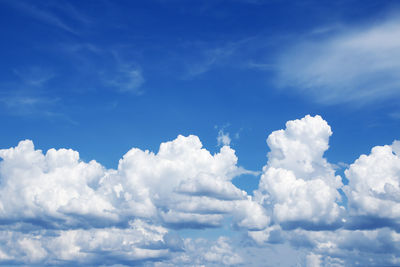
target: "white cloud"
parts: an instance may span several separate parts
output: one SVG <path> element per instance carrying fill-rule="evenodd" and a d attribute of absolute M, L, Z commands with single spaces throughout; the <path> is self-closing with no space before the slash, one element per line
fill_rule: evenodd
<path fill-rule="evenodd" d="M 190 64 L 186 64 L 186 72 L 184 78 L 188 79 L 196 77 L 209 71 L 219 65 L 226 60 L 234 53 L 238 46 L 238 44 L 234 43 L 228 43 L 222 47 L 218 47 L 210 49 L 204 49 L 203 45 L 194 44 L 196 50 L 200 50 L 201 52 L 198 59 L 194 62 L 190 62 Z"/>
<path fill-rule="evenodd" d="M 397 74 L 400 70 L 400 29 L 398 16 L 385 21 L 356 28 L 347 27 L 346 30 L 324 37 L 315 38 L 303 41 L 297 41 L 293 47 L 284 52 L 277 62 L 278 83 L 283 87 L 288 87 L 310 96 L 317 102 L 328 104 L 352 102 L 350 103 L 364 104 L 368 102 L 400 96 L 400 81 Z"/>
<path fill-rule="evenodd" d="M 322 266 L 392 266 L 398 264 L 399 258 L 395 256 L 399 254 L 400 248 L 398 241 L 400 236 L 396 231 L 385 228 L 374 230 L 347 230 L 341 229 L 334 231 L 307 231 L 298 229 L 284 233 L 291 244 L 299 249 L 304 247 L 311 252 L 309 254 L 314 256 L 308 257 L 311 264 L 314 260 Z"/>
<path fill-rule="evenodd" d="M 271 150 L 268 154 L 268 163 L 263 169 L 263 173 L 260 180 L 259 188 L 254 194 L 267 209 L 271 209 L 275 222 L 283 224 L 287 227 L 294 227 L 317 228 L 337 224 L 343 210 L 336 202 L 341 199 L 337 190 L 342 185 L 340 176 L 336 176 L 333 166 L 322 156 L 328 148 L 329 137 L 332 133 L 328 124 L 319 116 L 312 117 L 308 115 L 302 119 L 286 122 L 286 130 L 278 130 L 269 135 L 267 142 Z"/>
<path fill-rule="evenodd" d="M 204 255 L 204 259 L 208 262 L 212 262 L 221 263 L 226 266 L 232 265 L 236 265 L 242 263 L 242 258 L 238 255 L 232 252 L 232 248 L 229 244 L 229 239 L 228 239 L 224 237 L 220 237 L 217 241 L 216 244 L 211 247 L 209 251 L 207 251 Z"/>
<path fill-rule="evenodd" d="M 132 207 L 145 200 L 162 210 L 163 218 L 169 224 L 173 223 L 178 228 L 180 221 L 173 217 L 173 213 L 182 218 L 183 225 L 192 225 L 192 227 L 203 227 L 208 225 L 207 217 L 212 226 L 217 226 L 222 218 L 221 214 L 216 217 L 215 213 L 228 213 L 233 210 L 228 202 L 223 202 L 219 200 L 245 200 L 246 193 L 235 187 L 230 180 L 242 171 L 236 166 L 237 158 L 232 149 L 226 146 L 221 148 L 219 153 L 212 155 L 202 147 L 200 140 L 195 136 L 184 137 L 180 135 L 176 140 L 161 144 L 159 152 L 156 154 L 146 151 L 135 149 L 130 150 L 120 161 L 118 169 L 118 182 L 123 188 L 120 194 L 129 194 L 132 202 Z M 208 197 L 207 201 L 208 205 L 205 207 L 200 203 L 205 199 L 200 196 Z M 191 211 L 185 212 L 187 207 L 191 207 Z M 194 207 L 200 208 L 197 212 Z M 135 200 L 138 196 L 143 197 Z"/>
<path fill-rule="evenodd" d="M 262 207 L 243 191 L 234 186 L 230 180 L 246 171 L 238 167 L 234 150 L 227 146 L 222 147 L 219 152 L 213 155 L 203 147 L 197 136 L 178 136 L 175 140 L 161 144 L 158 153 L 133 148 L 125 154 L 119 162 L 118 169 L 106 169 L 94 160 L 87 163 L 80 160 L 78 152 L 70 149 L 51 149 L 44 153 L 40 150 L 36 150 L 31 140 L 21 141 L 16 147 L 0 150 L 0 207 L 1 231 L 12 236 L 13 243 L 6 246 L 11 248 L 23 243 L 24 250 L 7 250 L 0 248 L 0 255 L 4 262 L 27 263 L 44 263 L 49 264 L 65 261 L 77 262 L 86 264 L 104 258 L 99 254 L 106 253 L 104 262 L 123 261 L 129 262 L 165 258 L 170 256 L 168 245 L 162 238 L 167 233 L 167 229 L 220 227 L 225 218 L 232 217 L 232 222 L 236 228 L 263 229 L 269 224 L 270 220 Z M 211 261 L 231 262 L 230 255 Z M 158 231 L 156 242 L 146 231 Z M 143 233 L 142 237 L 136 237 L 137 232 Z M 142 226 L 148 230 L 140 230 Z"/>
<path fill-rule="evenodd" d="M 133 220 L 127 229 L 114 228 L 63 230 L 45 230 L 38 232 L 25 233 L 6 231 L 0 231 L 1 247 L 1 260 L 8 262 L 12 265 L 24 263 L 33 264 L 47 264 L 51 265 L 67 263 L 72 264 L 105 264 L 117 261 L 135 263 L 145 260 L 149 260 L 163 258 L 169 255 L 170 251 L 168 246 L 164 239 L 167 233 L 166 229 L 160 226 L 152 225 L 140 220 Z"/>
<path fill-rule="evenodd" d="M 254 231 L 248 231 L 248 236 L 259 246 L 261 246 L 267 243 L 280 243 L 283 241 L 282 234 L 281 236 L 282 231 L 281 227 L 279 225 L 275 224 L 262 230 Z"/>
<path fill-rule="evenodd" d="M 225 133 L 222 128 L 218 133 L 217 140 L 219 146 L 229 146 L 231 142 L 231 137 L 230 139 L 229 133 Z"/>
<path fill-rule="evenodd" d="M 235 187 L 230 180 L 244 171 L 236 166 L 237 160 L 233 150 L 227 146 L 222 147 L 219 153 L 212 155 L 203 147 L 197 136 L 179 137 L 175 140 L 161 144 L 158 154 L 133 148 L 120 159 L 118 170 L 106 169 L 94 160 L 87 163 L 80 161 L 78 152 L 65 149 L 51 149 L 45 154 L 35 149 L 31 141 L 22 141 L 14 148 L 0 150 L 0 156 L 3 160 L 0 164 L 0 171 L 2 184 L 0 200 L 0 217 L 4 220 L 13 223 L 20 221 L 30 223 L 49 225 L 54 228 L 73 227 L 101 227 L 125 223 L 136 217 L 148 218 L 154 220 L 162 219 L 166 223 L 175 227 L 212 227 L 219 226 L 224 214 L 235 213 L 248 201 L 246 192 Z"/>
<path fill-rule="evenodd" d="M 307 267 L 317 267 L 321 266 L 321 255 L 318 255 L 311 253 L 308 255 L 307 256 Z"/>
<path fill-rule="evenodd" d="M 398 217 L 400 173 L 399 141 L 394 141 L 392 145 L 374 147 L 369 155 L 363 155 L 347 168 L 345 174 L 349 181 L 348 185 L 343 187 L 339 176 L 335 176 L 334 166 L 326 161 L 323 155 L 328 148 L 329 137 L 332 133 L 328 124 L 319 117 L 306 116 L 304 119 L 287 122 L 286 129 L 273 132 L 268 138 L 267 142 L 271 150 L 268 154 L 268 163 L 264 168 L 259 187 L 255 193 L 256 197 L 272 215 L 274 224 L 263 229 L 248 231 L 248 235 L 259 247 L 288 241 L 295 248 L 304 250 L 308 254 L 302 263 L 311 266 L 378 266 L 395 265 L 400 262 L 398 241 L 400 237 L 398 233 L 399 225 Z M 340 199 L 337 189 L 344 188 L 348 200 L 343 207 L 337 204 Z"/>
<path fill-rule="evenodd" d="M 239 189 L 230 182 L 223 179 L 216 179 L 213 176 L 203 173 L 194 179 L 183 181 L 178 187 L 176 191 L 180 193 L 191 195 L 204 195 L 202 196 L 210 195 L 216 198 L 225 199 L 242 199 L 246 196 L 246 192 Z"/>
<path fill-rule="evenodd" d="M 324 156 L 332 132 L 330 126 L 320 116 L 306 116 L 300 120 L 287 121 L 285 130 L 274 131 L 267 139 L 270 152 L 254 197 L 233 185 L 232 178 L 248 171 L 238 167 L 235 151 L 227 145 L 214 154 L 205 149 L 197 136 L 178 136 L 175 140 L 162 143 L 157 153 L 132 147 L 120 160 L 117 169 L 107 169 L 95 161 L 85 162 L 79 158 L 79 153 L 70 149 L 50 149 L 45 153 L 35 148 L 31 140 L 21 141 L 16 147 L 0 150 L 0 257 L 0 264 L 56 265 L 61 264 L 79 265 L 120 264 L 126 265 L 152 263 L 156 266 L 184 266 L 203 265 L 212 266 L 249 264 L 258 265 L 266 263 L 266 255 L 293 253 L 296 264 L 314 266 L 371 265 L 380 266 L 400 263 L 399 230 L 400 141 L 394 141 L 392 145 L 374 147 L 369 155 L 362 155 L 344 172 L 350 183 L 343 187 L 340 176 L 336 176 L 334 167 Z M 237 231 L 240 239 L 220 237 L 214 241 L 202 239 L 181 239 L 177 233 L 183 229 L 219 228 L 223 231 Z M 349 199 L 339 206 L 341 187 Z M 288 261 L 280 260 L 269 261 L 271 265 L 277 265 Z"/>
<path fill-rule="evenodd" d="M 200 238 L 198 239 L 192 239 L 188 238 L 184 240 L 184 244 L 185 254 L 176 255 L 169 261 L 164 264 L 156 265 L 157 266 L 237 266 L 244 263 L 244 259 L 240 256 L 240 250 L 236 247 L 232 246 L 232 240 L 226 237 L 222 236 L 217 239 L 218 240 L 212 241 Z"/>
<path fill-rule="evenodd" d="M 270 218 L 265 211 L 262 206 L 255 202 L 249 197 L 247 201 L 237 201 L 233 214 L 235 221 L 237 227 L 239 227 L 251 230 L 258 230 L 263 229 L 270 224 Z"/>
<path fill-rule="evenodd" d="M 103 77 L 106 85 L 113 87 L 117 90 L 121 92 L 126 92 L 141 93 L 139 88 L 144 84 L 145 80 L 143 76 L 142 71 L 138 68 L 131 68 L 124 66 L 120 66 L 120 68 L 118 71 L 114 72 L 105 73 L 106 77 Z"/>
<path fill-rule="evenodd" d="M 362 224 L 365 223 L 371 224 L 370 227 L 379 227 L 379 224 L 395 223 L 400 224 L 399 218 L 400 214 L 400 163 L 399 142 L 395 141 L 391 146 L 377 146 L 372 149 L 370 155 L 361 155 L 345 172 L 346 176 L 349 180 L 349 184 L 344 189 L 348 199 L 350 214 L 354 216 L 361 216 L 372 217 L 370 223 L 366 217 L 356 223 Z M 391 221 L 374 221 L 374 218 L 387 219 Z"/>
<path fill-rule="evenodd" d="M 12 222 L 33 220 L 45 224 L 49 224 L 53 227 L 58 227 L 59 224 L 74 225 L 79 224 L 79 220 L 66 214 L 88 215 L 106 220 L 117 220 L 117 215 L 113 212 L 114 208 L 102 195 L 97 193 L 90 185 L 98 183 L 105 171 L 101 165 L 94 161 L 88 163 L 80 162 L 78 152 L 64 149 L 58 150 L 50 149 L 45 155 L 39 150 L 34 150 L 33 143 L 28 141 L 21 141 L 17 147 L 13 148 L 0 150 L 0 156 L 3 160 L 0 164 L 0 173 L 1 177 L 0 216 L 3 220 Z"/>
<path fill-rule="evenodd" d="M 167 238 L 168 228 L 192 228 L 219 227 L 226 216 L 233 216 L 233 223 L 242 228 L 264 228 L 269 222 L 269 218 L 260 206 L 230 182 L 233 177 L 244 171 L 236 166 L 237 159 L 232 149 L 226 146 L 213 156 L 203 147 L 197 136 L 184 137 L 180 135 L 176 140 L 161 144 L 158 154 L 133 148 L 120 160 L 118 170 L 106 169 L 94 160 L 87 163 L 80 160 L 78 152 L 68 149 L 51 149 L 44 154 L 41 150 L 36 150 L 30 140 L 22 141 L 14 148 L 0 150 L 0 182 L 0 213 L 2 224 L 0 234 L 6 242 L 0 248 L 1 263 L 15 264 L 45 264 L 56 265 L 61 263 L 80 264 L 90 264 L 139 263 L 143 261 L 161 261 L 170 257 L 172 253 L 182 253 L 177 242 Z M 202 254 L 201 259 L 216 264 L 234 265 L 240 261 L 240 257 L 231 252 L 226 240 L 221 239 L 213 246 Z"/>

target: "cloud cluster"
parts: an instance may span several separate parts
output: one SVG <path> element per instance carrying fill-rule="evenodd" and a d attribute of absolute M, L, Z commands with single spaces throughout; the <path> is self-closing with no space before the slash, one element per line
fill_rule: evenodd
<path fill-rule="evenodd" d="M 197 136 L 178 136 L 174 141 L 162 143 L 157 154 L 134 148 L 127 152 L 119 162 L 117 170 L 107 169 L 95 161 L 86 162 L 80 161 L 78 152 L 68 149 L 49 149 L 45 154 L 40 150 L 35 149 L 31 140 L 21 141 L 16 147 L 0 150 L 1 161 L 0 166 L 0 219 L 4 232 L 12 235 L 16 244 L 23 242 L 37 250 L 34 254 L 43 256 L 35 258 L 35 262 L 59 260 L 89 261 L 88 257 L 104 250 L 103 244 L 114 251 L 107 253 L 108 257 L 131 261 L 166 257 L 168 251 L 175 248 L 163 239 L 170 229 L 219 227 L 227 216 L 232 217 L 232 222 L 237 228 L 262 229 L 271 222 L 264 209 L 249 196 L 231 183 L 232 178 L 246 171 L 238 167 L 234 150 L 224 145 L 215 156 L 205 149 Z M 156 236 L 136 227 L 139 219 L 155 228 Z M 63 245 L 67 254 L 66 258 L 53 251 L 53 242 Z M 20 259 L 18 251 L 12 250 L 11 252 L 3 251 L 5 260 Z M 124 240 L 131 235 L 133 240 Z M 28 237 L 21 233 L 28 231 Z M 40 231 L 32 235 L 31 231 Z M 22 250 L 20 254 L 28 253 Z"/>
<path fill-rule="evenodd" d="M 369 155 L 361 155 L 344 173 L 349 182 L 344 186 L 341 177 L 335 174 L 334 166 L 323 155 L 329 147 L 329 138 L 332 134 L 330 126 L 319 116 L 308 116 L 287 122 L 285 129 L 274 131 L 267 140 L 270 151 L 260 178 L 259 186 L 252 196 L 234 185 L 231 180 L 247 171 L 238 166 L 235 151 L 228 146 L 221 147 L 218 153 L 212 154 L 205 149 L 197 136 L 179 136 L 173 141 L 162 143 L 157 153 L 132 148 L 120 160 L 117 169 L 108 169 L 95 161 L 85 162 L 79 158 L 79 153 L 70 149 L 50 149 L 45 153 L 36 149 L 30 140 L 21 141 L 16 147 L 0 149 L 0 264 L 56 265 L 61 264 L 100 265 L 120 264 L 124 265 L 189 266 L 204 264 L 210 266 L 256 264 L 254 254 L 274 248 L 289 251 L 289 246 L 298 249 L 302 254 L 299 264 L 313 266 L 375 265 L 400 263 L 399 253 L 400 179 L 400 142 L 396 141 L 391 145 L 373 147 Z M 239 241 L 220 235 L 216 240 L 180 238 L 179 231 L 187 229 L 229 228 L 231 232 L 246 233 Z M 267 260 L 257 257 L 262 262 Z"/>
<path fill-rule="evenodd" d="M 392 145 L 372 147 L 370 155 L 362 155 L 343 172 L 348 180 L 348 185 L 343 185 L 341 177 L 335 174 L 334 167 L 322 156 L 328 148 L 329 137 L 332 133 L 328 124 L 319 116 L 312 117 L 308 115 L 301 119 L 287 122 L 286 129 L 273 132 L 267 139 L 270 150 L 267 163 L 264 167 L 258 188 L 255 192 L 256 199 L 268 210 L 273 222 L 272 225 L 262 230 L 248 232 L 248 236 L 259 246 L 287 242 L 292 246 L 307 251 L 304 264 L 308 266 L 370 266 L 395 265 L 400 263 L 398 242 L 399 238 L 399 226 L 400 160 L 399 141 L 394 141 Z"/>

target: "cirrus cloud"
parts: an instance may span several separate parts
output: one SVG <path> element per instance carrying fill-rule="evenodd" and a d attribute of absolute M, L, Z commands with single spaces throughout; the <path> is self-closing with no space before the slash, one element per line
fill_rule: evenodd
<path fill-rule="evenodd" d="M 348 27 L 344 30 L 342 28 L 334 33 L 324 33 L 320 36 L 309 37 L 305 40 L 297 41 L 295 45 L 285 51 L 278 59 L 276 69 L 278 76 L 278 84 L 285 88 L 291 88 L 311 97 L 317 102 L 324 104 L 351 103 L 360 105 L 376 101 L 400 96 L 400 81 L 397 74 L 400 69 L 400 37 L 399 16 L 393 16 L 388 20 L 356 28 Z"/>

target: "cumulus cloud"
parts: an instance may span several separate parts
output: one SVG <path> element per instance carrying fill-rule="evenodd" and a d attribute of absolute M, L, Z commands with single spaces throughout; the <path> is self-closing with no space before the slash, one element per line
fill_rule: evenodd
<path fill-rule="evenodd" d="M 68 261 L 86 263 L 101 259 L 104 262 L 116 260 L 129 262 L 168 258 L 170 254 L 169 245 L 162 237 L 171 229 L 220 227 L 225 218 L 230 217 L 236 228 L 262 229 L 270 223 L 269 218 L 262 207 L 243 191 L 233 185 L 230 180 L 246 171 L 237 166 L 237 158 L 233 149 L 227 146 L 222 147 L 219 152 L 213 155 L 203 147 L 197 136 L 178 136 L 175 140 L 161 144 L 158 153 L 133 148 L 124 155 L 119 162 L 117 169 L 107 169 L 95 161 L 85 162 L 79 158 L 79 153 L 70 149 L 50 149 L 45 153 L 35 148 L 31 140 L 22 141 L 15 147 L 0 150 L 0 231 L 15 241 L 5 248 L 16 247 L 22 242 L 25 250 L 8 250 L 2 249 L 0 255 L 4 262 L 21 263 L 43 263 L 50 264 L 60 261 Z M 107 259 L 95 255 L 107 253 Z M 157 241 L 152 236 L 155 231 L 157 235 Z M 60 251 L 54 251 L 55 247 L 60 247 Z M 225 256 L 220 260 L 228 262 Z M 177 250 L 175 245 L 170 250 Z M 209 254 L 210 261 L 214 254 Z M 26 259 L 20 255 L 26 255 Z"/>
<path fill-rule="evenodd" d="M 105 175 L 106 171 L 101 165 L 94 161 L 87 163 L 79 161 L 79 155 L 76 151 L 64 149 L 56 150 L 51 148 L 45 155 L 39 150 L 35 150 L 32 141 L 27 140 L 21 142 L 14 148 L 0 150 L 0 156 L 3 160 L 0 164 L 1 185 L 0 190 L 0 215 L 2 220 L 9 223 L 22 222 L 41 224 L 54 228 L 80 224 L 78 217 L 88 215 L 92 218 L 101 218 L 104 223 L 118 219 L 115 209 L 106 199 L 104 195 L 97 193 L 94 186 L 98 185 L 101 178 Z"/>
<path fill-rule="evenodd" d="M 310 96 L 317 102 L 325 104 L 348 103 L 364 104 L 373 101 L 400 96 L 398 73 L 400 69 L 400 37 L 399 16 L 393 16 L 388 20 L 358 28 L 347 27 L 332 33 L 324 33 L 320 36 L 314 36 L 306 40 L 300 41 L 283 53 L 278 60 L 276 69 L 278 74 L 278 83 L 283 87 L 293 89 Z"/>
<path fill-rule="evenodd" d="M 231 183 L 231 179 L 244 171 L 236 165 L 237 159 L 233 150 L 226 146 L 221 148 L 220 152 L 213 155 L 203 148 L 197 136 L 179 137 L 174 141 L 162 143 L 157 154 L 135 148 L 126 153 L 120 161 L 117 170 L 106 169 L 94 160 L 87 163 L 80 160 L 78 152 L 65 149 L 50 149 L 45 155 L 39 150 L 35 150 L 32 142 L 28 140 L 20 142 L 17 147 L 0 150 L 0 156 L 3 160 L 0 164 L 1 183 L 0 216 L 5 223 L 25 222 L 54 228 L 75 227 L 101 227 L 126 223 L 136 217 L 158 220 L 178 228 L 183 227 L 203 228 L 219 226 L 223 218 L 221 214 L 234 213 L 249 202 L 246 192 L 239 189 Z"/>
<path fill-rule="evenodd" d="M 46 152 L 36 149 L 30 140 L 21 141 L 17 146 L 0 150 L 0 264 L 56 265 L 60 264 L 79 265 L 121 264 L 125 265 L 186 266 L 203 265 L 207 266 L 265 264 L 265 257 L 256 255 L 296 253 L 296 264 L 312 266 L 395 265 L 400 263 L 399 231 L 400 142 L 395 140 L 392 145 L 374 147 L 369 155 L 362 155 L 344 171 L 349 183 L 344 186 L 333 165 L 323 156 L 329 147 L 329 139 L 332 134 L 330 126 L 319 116 L 308 116 L 287 122 L 285 129 L 272 132 L 267 140 L 270 151 L 259 182 L 259 187 L 252 196 L 234 185 L 231 180 L 247 171 L 238 166 L 235 151 L 228 146 L 222 146 L 215 155 L 206 150 L 197 136 L 179 136 L 174 140 L 162 143 L 157 153 L 132 147 L 119 161 L 118 169 L 108 169 L 94 160 L 87 162 L 81 160 L 78 152 L 70 149 L 50 149 Z M 178 235 L 182 229 L 219 228 L 236 232 L 242 237 L 238 240 L 220 236 L 214 240 L 182 238 Z M 342 201 L 339 192 L 342 188 L 346 199 Z M 271 265 L 278 264 L 283 261 L 270 261 Z"/>
<path fill-rule="evenodd" d="M 259 189 L 255 192 L 258 199 L 266 208 L 271 210 L 275 221 L 289 228 L 294 227 L 315 228 L 333 226 L 340 220 L 342 209 L 337 203 L 341 198 L 337 190 L 342 186 L 341 177 L 335 175 L 334 167 L 322 156 L 328 148 L 328 141 L 332 131 L 328 124 L 319 116 L 312 117 L 308 115 L 302 119 L 286 122 L 286 130 L 278 130 L 269 135 L 267 142 L 271 150 L 268 154 L 268 163 L 263 169 L 263 173 L 260 180 Z"/>
<path fill-rule="evenodd" d="M 272 224 L 263 229 L 249 229 L 248 236 L 256 245 L 266 250 L 268 246 L 288 243 L 297 250 L 304 251 L 300 265 L 312 266 L 394 266 L 400 263 L 398 242 L 399 238 L 398 206 L 399 202 L 398 196 L 400 179 L 399 141 L 394 141 L 392 145 L 374 147 L 369 155 L 362 155 L 344 171 L 349 185 L 343 186 L 340 177 L 335 175 L 334 167 L 322 156 L 328 148 L 329 138 L 332 132 L 328 124 L 319 116 L 307 116 L 300 120 L 289 121 L 286 125 L 286 129 L 273 132 L 267 139 L 270 150 L 267 164 L 263 169 L 258 190 L 255 191 L 255 196 L 272 217 Z M 339 189 L 344 189 L 346 201 L 340 202 Z"/>
<path fill-rule="evenodd" d="M 399 141 L 394 141 L 392 145 L 380 146 L 373 147 L 369 155 L 362 155 L 344 172 L 350 183 L 344 188 L 344 190 L 348 199 L 350 216 L 361 216 L 361 218 L 353 218 L 353 222 L 357 224 L 357 227 L 367 227 L 376 228 L 385 225 L 400 224 L 399 218 L 400 216 L 400 156 L 398 148 Z"/>

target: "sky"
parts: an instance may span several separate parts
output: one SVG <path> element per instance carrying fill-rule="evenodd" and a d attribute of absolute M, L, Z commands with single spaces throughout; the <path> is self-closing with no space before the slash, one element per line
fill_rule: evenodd
<path fill-rule="evenodd" d="M 374 1 L 201 0 L 94 1 L 0 0 L 0 217 L 0 265 L 49 266 L 394 266 L 400 266 L 400 5 L 397 1 Z"/>

